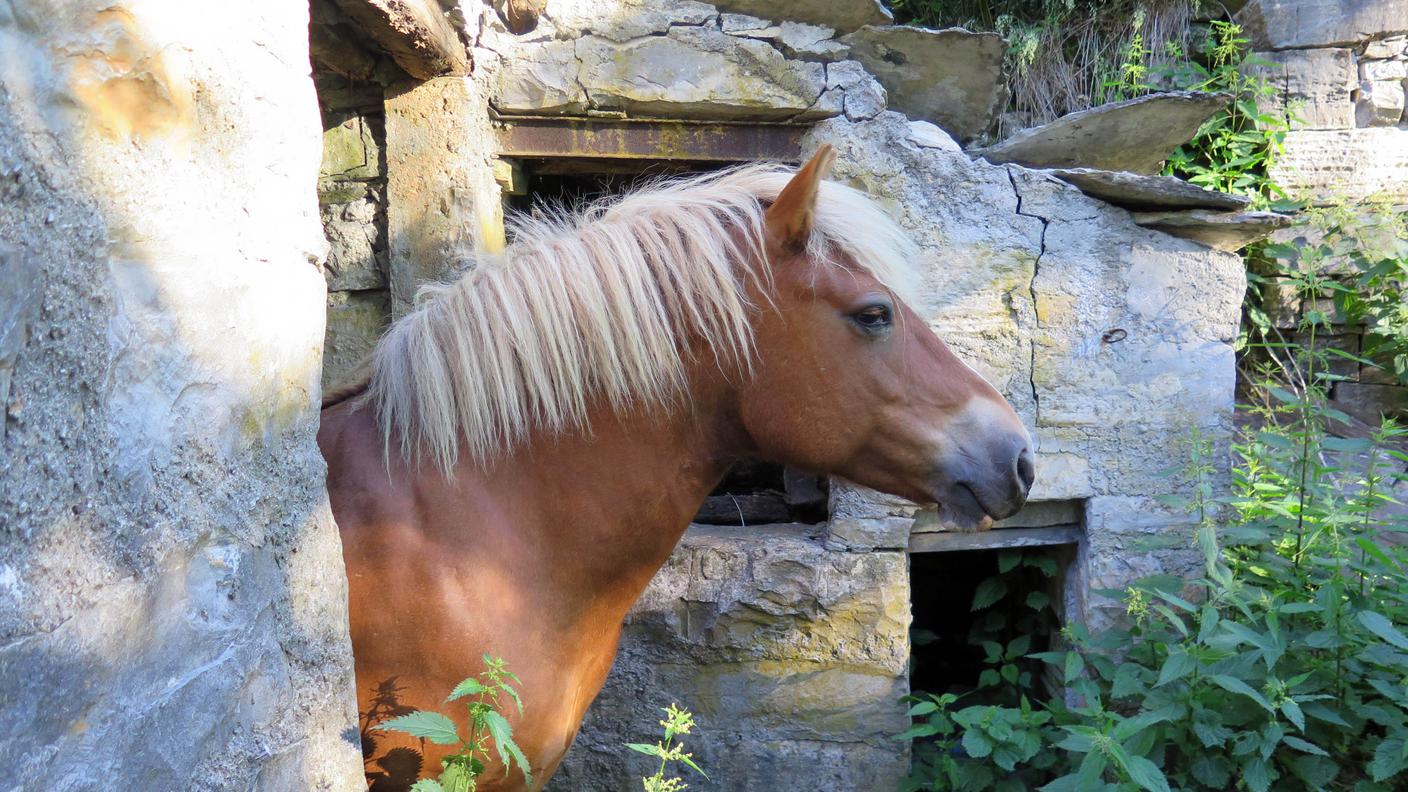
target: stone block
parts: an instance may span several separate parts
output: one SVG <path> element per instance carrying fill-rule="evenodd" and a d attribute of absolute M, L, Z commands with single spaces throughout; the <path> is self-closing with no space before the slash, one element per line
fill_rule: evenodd
<path fill-rule="evenodd" d="M 503 58 L 496 73 L 491 103 L 499 112 L 519 114 L 575 114 L 586 109 L 588 102 L 586 94 L 578 80 L 579 65 L 573 41 L 554 40 L 540 43 L 524 43 L 514 47 L 511 56 Z"/>
<path fill-rule="evenodd" d="M 860 63 L 853 61 L 826 64 L 827 94 L 823 99 L 837 93 L 842 101 L 842 111 L 849 120 L 861 120 L 872 118 L 884 110 L 887 102 L 887 93 L 884 87 L 868 74 Z"/>
<path fill-rule="evenodd" d="M 381 149 L 373 133 L 370 121 L 363 116 L 355 115 L 325 130 L 323 134 L 323 153 L 320 175 L 324 178 L 334 178 L 342 180 L 369 180 L 377 178 L 383 174 Z"/>
<path fill-rule="evenodd" d="M 1234 15 L 1258 50 L 1276 50 L 1339 46 L 1357 46 L 1368 36 L 1408 32 L 1408 0 L 1251 0 Z"/>
<path fill-rule="evenodd" d="M 1408 77 L 1408 61 L 1397 59 L 1392 60 L 1361 60 L 1359 64 L 1359 76 L 1361 81 L 1401 81 Z"/>
<path fill-rule="evenodd" d="M 1332 389 L 1332 405 L 1372 427 L 1378 426 L 1384 416 L 1392 417 L 1401 421 L 1408 412 L 1408 386 L 1349 382 L 1337 382 Z"/>
<path fill-rule="evenodd" d="M 1397 35 L 1383 38 L 1377 38 L 1364 43 L 1360 54 L 1363 59 L 1388 59 L 1408 54 L 1408 36 Z"/>
<path fill-rule="evenodd" d="M 1288 227 L 1293 222 L 1290 216 L 1272 212 L 1220 212 L 1202 209 L 1189 209 L 1180 211 L 1135 212 L 1132 216 L 1135 222 L 1143 226 L 1156 229 L 1174 236 L 1194 241 L 1220 251 L 1238 251 L 1255 242 L 1265 239 L 1277 230 Z"/>
<path fill-rule="evenodd" d="M 805 788 L 890 790 L 907 769 L 908 758 L 892 739 L 909 724 L 898 699 L 905 694 L 909 619 L 907 566 L 903 552 L 858 554 L 829 552 L 802 527 L 777 526 L 760 529 L 692 528 L 627 618 L 616 663 L 551 789 L 616 790 L 638 782 L 639 773 L 618 747 L 625 741 L 647 741 L 657 728 L 658 709 L 673 701 L 694 711 L 700 730 L 686 744 L 710 775 L 710 782 L 726 789 Z"/>
<path fill-rule="evenodd" d="M 1353 52 L 1348 47 L 1256 53 L 1257 58 L 1270 64 L 1256 69 L 1274 89 L 1273 96 L 1257 98 L 1262 111 L 1281 115 L 1293 110 L 1296 118 L 1292 128 L 1325 129 L 1353 128 L 1355 111 L 1352 94 L 1358 83 Z"/>
<path fill-rule="evenodd" d="M 958 28 L 939 31 L 910 26 L 868 26 L 844 37 L 841 41 L 851 47 L 851 55 L 879 80 L 887 92 L 890 106 L 915 120 L 933 122 L 961 142 L 970 141 L 988 130 L 1007 100 L 1006 76 L 1004 68 L 1005 41 L 993 33 L 974 33 Z"/>
<path fill-rule="evenodd" d="M 352 200 L 339 203 L 323 203 L 319 209 L 329 246 L 324 273 L 330 291 L 381 289 L 387 288 L 384 192 L 380 187 L 359 185 L 356 191 L 359 195 Z"/>
<path fill-rule="evenodd" d="M 715 6 L 692 0 L 555 0 L 547 2 L 546 16 L 552 23 L 551 34 L 560 39 L 571 40 L 590 34 L 621 43 L 642 37 L 665 35 L 673 26 L 690 26 L 713 25 L 720 16 Z M 737 15 L 724 15 L 733 17 L 730 23 L 746 28 L 749 24 Z"/>
<path fill-rule="evenodd" d="M 592 108 L 650 117 L 755 120 L 784 120 L 797 117 L 812 108 L 827 87 L 824 64 L 789 60 L 771 44 L 702 27 L 672 27 L 667 34 L 616 42 L 595 35 L 576 40 L 576 57 L 581 63 L 580 81 L 586 88 Z"/>
<path fill-rule="evenodd" d="M 1051 169 L 1052 175 L 1075 186 L 1087 195 L 1126 209 L 1141 210 L 1215 209 L 1230 210 L 1245 208 L 1251 201 L 1246 197 L 1208 190 L 1175 177 L 1144 175 L 1087 168 Z"/>
<path fill-rule="evenodd" d="M 1396 125 L 1403 116 L 1405 105 L 1405 88 L 1403 79 L 1392 80 L 1367 80 L 1361 83 L 1357 92 L 1355 107 L 1357 127 L 1383 127 Z"/>
<path fill-rule="evenodd" d="M 1293 131 L 1287 134 L 1284 152 L 1269 169 L 1269 176 L 1294 196 L 1304 197 L 1323 203 L 1342 201 L 1361 202 L 1376 198 L 1402 202 L 1408 201 L 1408 180 L 1402 175 L 1408 172 L 1408 128 L 1369 128 L 1365 129 L 1331 131 L 1307 130 Z"/>

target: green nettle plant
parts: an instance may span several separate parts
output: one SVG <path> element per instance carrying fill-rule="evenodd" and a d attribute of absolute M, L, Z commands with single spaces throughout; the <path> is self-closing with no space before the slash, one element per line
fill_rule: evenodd
<path fill-rule="evenodd" d="M 666 776 L 672 764 L 683 764 L 706 778 L 707 774 L 693 761 L 692 754 L 684 752 L 684 743 L 677 736 L 690 734 L 695 726 L 693 715 L 687 710 L 681 710 L 673 703 L 662 710 L 667 716 L 658 723 L 663 728 L 663 739 L 652 744 L 638 743 L 624 744 L 629 749 L 659 759 L 660 764 L 654 775 L 642 778 L 644 792 L 681 792 L 689 787 L 677 776 Z"/>
<path fill-rule="evenodd" d="M 417 710 L 372 726 L 376 730 L 401 732 L 440 745 L 459 745 L 458 749 L 442 761 L 442 771 L 437 779 L 421 779 L 411 787 L 412 792 L 473 792 L 490 756 L 488 747 L 492 743 L 507 776 L 515 765 L 523 775 L 527 786 L 532 784 L 530 767 L 524 755 L 512 738 L 512 729 L 506 718 L 498 711 L 501 695 L 512 699 L 522 714 L 522 701 L 510 683 L 522 684 L 502 659 L 486 654 L 482 657 L 487 668 L 480 675 L 463 680 L 452 690 L 445 703 L 468 698 L 468 735 L 463 737 L 454 721 L 441 713 Z"/>
<path fill-rule="evenodd" d="M 1292 204 L 1279 186 L 1268 175 L 1269 168 L 1284 149 L 1284 141 L 1292 119 L 1276 112 L 1265 112 L 1257 104 L 1275 96 L 1275 88 L 1257 71 L 1273 65 L 1254 56 L 1239 24 L 1213 21 L 1210 35 L 1204 40 L 1200 60 L 1184 58 L 1181 53 L 1169 53 L 1172 65 L 1159 70 L 1169 84 L 1192 90 L 1226 93 L 1232 98 L 1227 108 L 1214 115 L 1198 129 L 1193 139 L 1176 150 L 1165 164 L 1165 174 L 1180 177 L 1211 190 L 1249 196 L 1256 207 L 1291 208 Z"/>
<path fill-rule="evenodd" d="M 1266 402 L 1250 410 L 1259 426 L 1235 443 L 1231 492 L 1216 492 L 1213 448 L 1196 436 L 1182 479 L 1187 494 L 1166 499 L 1195 516 L 1194 544 L 1201 552 L 1204 573 L 1200 579 L 1151 578 L 1122 591 L 1102 592 L 1123 604 L 1126 625 L 1092 634 L 1076 623 L 1063 630 L 1065 649 L 1027 655 L 1048 665 L 1060 682 L 1042 691 L 1039 678 L 1000 672 L 1013 662 L 1009 650 L 989 658 L 1006 688 L 1007 703 L 964 705 L 963 696 L 917 694 L 911 712 L 920 720 L 906 736 L 920 738 L 909 789 L 1173 790 L 1393 790 L 1408 786 L 1408 589 L 1408 553 L 1392 539 L 1408 527 L 1388 512 L 1393 492 L 1407 484 L 1408 430 L 1387 420 L 1364 440 L 1334 437 L 1327 430 L 1350 419 L 1327 404 L 1325 390 L 1334 377 L 1315 339 L 1328 317 L 1309 315 L 1306 346 L 1281 350 L 1296 357 L 1297 382 L 1265 382 Z"/>

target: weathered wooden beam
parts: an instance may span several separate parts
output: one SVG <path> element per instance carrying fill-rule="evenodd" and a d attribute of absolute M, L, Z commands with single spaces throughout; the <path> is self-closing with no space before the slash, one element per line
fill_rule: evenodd
<path fill-rule="evenodd" d="M 509 157 L 681 160 L 701 162 L 737 162 L 763 160 L 797 162 L 801 155 L 801 139 L 809 127 L 800 125 L 756 123 L 710 123 L 613 119 L 504 117 L 498 120 L 499 155 Z"/>
<path fill-rule="evenodd" d="M 1079 526 L 1052 526 L 1039 528 L 1019 528 L 997 529 L 974 533 L 944 532 L 911 534 L 909 552 L 939 552 L 1029 547 L 1073 544 L 1079 541 L 1083 532 Z"/>
<path fill-rule="evenodd" d="M 426 80 L 439 76 L 468 74 L 470 67 L 470 58 L 457 33 L 436 0 L 337 0 L 338 4 L 351 20 L 389 54 L 402 69 L 416 79 Z"/>

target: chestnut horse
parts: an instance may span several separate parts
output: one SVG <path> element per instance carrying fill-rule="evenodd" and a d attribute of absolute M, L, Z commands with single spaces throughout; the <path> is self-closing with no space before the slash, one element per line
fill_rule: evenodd
<path fill-rule="evenodd" d="M 436 709 L 457 681 L 480 670 L 481 653 L 501 654 L 522 679 L 523 714 L 509 713 L 516 739 L 530 761 L 535 789 L 550 779 L 612 664 L 624 616 L 670 553 L 709 492 L 737 459 L 751 457 L 835 475 L 921 503 L 937 503 L 951 525 L 975 531 L 1019 510 L 1034 478 L 1028 434 L 1003 397 L 953 355 L 901 299 L 918 249 L 863 193 L 823 180 L 835 154 L 825 146 L 799 171 L 756 164 L 648 188 L 571 216 L 524 221 L 511 248 L 452 283 L 427 288 L 417 309 L 395 323 L 371 357 L 369 382 L 324 412 L 319 436 L 349 579 L 351 633 L 363 721 L 406 707 Z M 400 745 L 425 749 L 424 765 L 405 747 L 369 771 L 375 789 L 406 788 L 417 772 L 438 773 L 441 749 L 407 740 Z M 523 776 L 491 767 L 480 789 L 522 789 Z M 384 749 L 395 737 L 363 731 Z"/>

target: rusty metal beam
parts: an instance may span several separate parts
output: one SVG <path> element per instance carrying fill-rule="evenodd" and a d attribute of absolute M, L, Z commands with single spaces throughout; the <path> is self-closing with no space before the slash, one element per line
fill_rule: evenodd
<path fill-rule="evenodd" d="M 499 142 L 499 155 L 504 157 L 678 160 L 697 162 L 737 162 L 761 160 L 796 162 L 801 159 L 801 138 L 809 128 L 804 125 L 756 123 L 716 123 L 580 118 L 501 117 L 496 123 Z"/>

